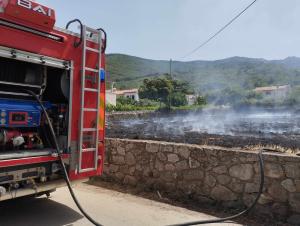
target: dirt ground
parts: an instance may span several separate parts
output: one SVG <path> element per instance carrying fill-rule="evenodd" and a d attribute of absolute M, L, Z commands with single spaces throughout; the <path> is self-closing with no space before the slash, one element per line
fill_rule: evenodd
<path fill-rule="evenodd" d="M 91 216 L 105 226 L 157 226 L 168 225 L 189 221 L 213 219 L 233 214 L 229 212 L 224 212 L 224 207 L 216 207 L 212 208 L 208 206 L 199 205 L 187 202 L 180 202 L 172 201 L 165 197 L 160 197 L 157 193 L 149 192 L 142 192 L 137 189 L 128 188 L 107 182 L 96 182 L 97 186 L 88 184 L 80 184 L 75 187 L 75 192 L 79 199 L 82 205 Z M 49 199 L 44 196 L 37 198 L 25 198 L 2 202 L 0 204 L 0 225 L 7 226 L 87 226 L 91 225 L 82 215 L 77 208 L 72 200 L 66 187 L 64 187 L 53 193 Z M 259 226 L 265 225 L 267 226 L 278 225 L 282 226 L 283 224 L 272 222 L 268 219 L 261 219 L 249 217 L 237 219 L 237 221 L 213 225 L 232 226 L 236 225 Z"/>
<path fill-rule="evenodd" d="M 193 201 L 187 199 L 183 200 L 175 200 L 168 197 L 168 194 L 157 191 L 144 191 L 139 188 L 135 188 L 128 186 L 121 185 L 110 181 L 106 181 L 95 179 L 88 183 L 98 186 L 99 187 L 119 192 L 126 194 L 130 194 L 139 197 L 170 205 L 174 207 L 183 208 L 186 210 L 195 211 L 199 213 L 205 214 L 208 216 L 214 216 L 214 218 L 228 217 L 237 213 L 242 210 L 230 209 L 223 206 L 214 206 L 207 204 L 200 204 Z M 213 225 L 236 225 L 259 226 L 288 226 L 290 225 L 285 223 L 279 222 L 275 222 L 271 219 L 267 217 L 259 217 L 255 216 L 250 213 L 248 216 L 241 217 L 234 221 L 234 223 L 212 224 Z M 211 219 L 210 218 L 199 218 L 203 220 Z"/>
<path fill-rule="evenodd" d="M 109 189 L 102 187 L 85 184 L 76 185 L 75 191 L 82 205 L 87 211 L 92 216 L 104 226 L 153 226 L 168 225 L 188 221 L 194 221 L 200 219 L 212 219 L 217 217 L 208 214 L 194 211 L 164 203 Z M 44 197 L 36 198 L 24 198 L 0 203 L 0 225 L 7 226 L 87 226 L 92 225 L 84 218 L 75 205 L 68 192 L 67 188 L 61 188 L 52 194 L 50 200 Z M 215 224 L 228 226 L 241 225 L 244 224 L 231 222 L 233 223 Z"/>

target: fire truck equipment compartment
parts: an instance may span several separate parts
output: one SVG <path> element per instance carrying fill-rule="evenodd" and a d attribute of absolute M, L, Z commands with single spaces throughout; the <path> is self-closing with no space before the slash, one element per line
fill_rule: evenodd
<path fill-rule="evenodd" d="M 40 126 L 41 114 L 41 109 L 39 105 L 35 102 L 31 101 L 25 101 L 6 99 L 0 99 L 0 127 L 36 127 Z M 48 102 L 47 102 L 43 105 L 48 109 L 50 109 L 52 105 Z"/>

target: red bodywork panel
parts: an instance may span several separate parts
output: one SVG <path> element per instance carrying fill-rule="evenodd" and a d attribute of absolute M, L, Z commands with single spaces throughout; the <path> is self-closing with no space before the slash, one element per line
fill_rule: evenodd
<path fill-rule="evenodd" d="M 17 0 L 3 1 L 4 14 L 3 17 L 10 21 L 14 21 L 14 22 L 28 26 L 32 28 L 51 30 L 55 24 L 55 12 L 54 10 L 37 3 L 26 0 Z"/>
<path fill-rule="evenodd" d="M 4 26 L 0 24 L 0 46 L 21 50 L 41 55 L 55 58 L 67 61 L 73 62 L 73 84 L 71 84 L 73 89 L 72 98 L 72 112 L 71 135 L 71 143 L 78 143 L 79 137 L 79 126 L 81 99 L 80 100 L 81 84 L 82 50 L 82 45 L 77 48 L 74 47 L 74 42 L 77 42 L 79 38 L 77 36 L 57 30 L 53 28 L 55 21 L 55 11 L 39 4 L 31 2 L 32 5 L 30 9 L 19 6 L 17 0 L 5 1 L 7 0 L 0 0 L 0 20 L 9 21 L 21 25 L 36 29 L 62 38 L 61 41 L 57 41 L 36 35 L 32 33 Z M 99 149 L 98 169 L 96 171 L 78 174 L 75 170 L 70 172 L 70 179 L 74 180 L 97 175 L 102 174 L 104 155 L 104 135 L 105 99 L 105 81 L 101 81 L 101 109 L 100 116 Z M 47 161 L 54 161 L 58 159 L 50 157 L 42 157 L 38 158 L 20 159 L 6 162 L 0 160 L 0 168 L 10 166 L 15 162 L 16 165 L 24 164 L 30 164 Z M 93 52 L 88 52 L 86 59 L 86 67 L 95 68 L 97 64 L 97 53 Z M 86 94 L 88 100 L 87 105 L 95 103 L 96 98 L 94 93 Z M 42 13 L 31 9 L 37 6 L 42 6 L 45 12 L 51 11 L 51 16 Z M 87 155 L 83 157 L 83 162 L 87 167 L 94 159 Z M 88 40 L 88 46 L 94 48 L 98 48 L 98 44 Z M 102 57 L 101 68 L 105 69 L 105 55 L 103 52 Z M 4 13 L 1 13 L 1 5 L 4 6 Z M 64 158 L 72 157 L 67 155 Z M 26 0 L 20 2 L 30 2 Z M 85 122 L 89 124 L 93 122 Z M 20 12 L 17 15 L 16 11 Z"/>

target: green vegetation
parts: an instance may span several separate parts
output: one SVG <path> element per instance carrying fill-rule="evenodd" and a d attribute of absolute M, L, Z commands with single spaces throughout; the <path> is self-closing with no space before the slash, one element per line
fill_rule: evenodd
<path fill-rule="evenodd" d="M 201 94 L 205 97 L 197 103 L 203 105 L 207 100 L 207 104 L 240 106 L 241 105 L 300 105 L 300 99 L 298 97 L 300 93 L 300 58 L 289 58 L 279 61 L 269 61 L 262 59 L 254 59 L 238 57 L 228 58 L 228 59 L 213 61 L 173 62 L 172 66 L 173 70 L 172 74 L 175 79 L 191 86 L 189 89 Z M 107 69 L 110 75 L 110 80 L 116 82 L 116 87 L 120 89 L 141 87 L 148 86 L 148 91 L 142 92 L 145 97 L 168 104 L 169 101 L 173 106 L 180 105 L 184 105 L 183 95 L 173 90 L 166 84 L 164 73 L 169 72 L 169 62 L 150 60 L 119 54 L 108 55 L 107 64 Z M 281 100 L 275 101 L 270 98 L 264 97 L 253 92 L 256 87 L 279 85 L 285 85 L 292 84 L 292 91 L 289 97 L 285 100 Z M 147 92 L 152 89 L 153 85 L 150 81 L 154 81 L 162 86 L 167 85 L 165 90 L 159 89 L 152 98 L 147 97 Z M 157 95 L 161 95 L 159 101 Z M 150 84 L 145 83 L 146 79 Z"/>
<path fill-rule="evenodd" d="M 186 96 L 188 94 L 194 94 L 187 82 L 183 82 L 173 78 L 166 73 L 163 78 L 144 79 L 143 84 L 139 89 L 140 101 L 136 101 L 132 99 L 128 98 L 121 97 L 117 99 L 117 106 L 107 106 L 107 111 L 126 111 L 149 110 L 164 110 L 187 109 L 195 109 L 207 103 L 204 97 L 197 98 L 197 102 L 195 106 L 187 106 L 188 102 Z"/>
<path fill-rule="evenodd" d="M 166 107 L 170 109 L 172 105 L 177 107 L 187 105 L 187 101 L 186 96 L 187 94 L 191 94 L 194 92 L 190 88 L 188 82 L 183 82 L 173 78 L 169 75 L 166 74 L 163 78 L 144 79 L 143 84 L 139 89 L 139 93 L 141 98 L 146 98 L 157 102 L 164 103 Z"/>
<path fill-rule="evenodd" d="M 138 102 L 129 98 L 122 97 L 118 97 L 120 98 L 117 98 L 117 105 L 115 106 L 111 105 L 107 105 L 106 107 L 106 111 L 110 112 L 117 111 L 131 111 L 150 110 L 158 110 L 160 106 L 159 107 L 159 103 L 146 99 L 142 99 Z"/>

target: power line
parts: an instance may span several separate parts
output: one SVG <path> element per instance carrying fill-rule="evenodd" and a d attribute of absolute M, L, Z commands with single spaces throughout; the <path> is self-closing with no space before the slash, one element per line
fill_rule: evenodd
<path fill-rule="evenodd" d="M 198 50 L 206 45 L 217 36 L 222 32 L 228 27 L 243 14 L 252 6 L 259 0 L 255 0 L 250 4 L 242 11 L 231 20 L 224 26 L 220 29 L 218 31 L 205 41 L 199 46 L 181 58 L 185 58 L 189 56 L 198 51 Z"/>

